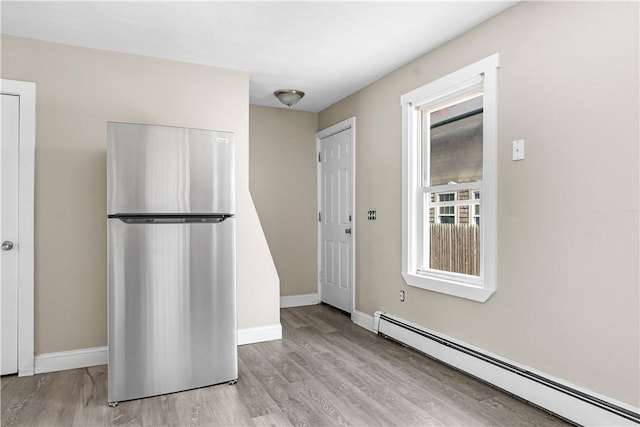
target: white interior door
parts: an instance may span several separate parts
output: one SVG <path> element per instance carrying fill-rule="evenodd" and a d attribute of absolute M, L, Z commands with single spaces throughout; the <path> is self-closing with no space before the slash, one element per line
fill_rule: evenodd
<path fill-rule="evenodd" d="M 1 371 L 2 375 L 18 372 L 18 223 L 18 197 L 19 109 L 20 97 L 15 95 L 2 94 L 1 121 L 0 173 L 1 177 L 0 188 L 0 240 L 2 244 L 0 256 L 1 345 Z"/>
<path fill-rule="evenodd" d="M 320 158 L 320 243 L 319 247 L 320 267 L 319 274 L 321 301 L 350 313 L 352 312 L 353 266 L 352 187 L 352 135 L 353 129 L 350 127 L 346 129 L 319 140 Z"/>
<path fill-rule="evenodd" d="M 34 374 L 34 189 L 36 83 L 5 79 L 0 79 L 0 92 L 2 96 L 0 115 L 2 121 L 0 145 L 0 242 L 3 246 L 0 250 L 0 266 L 1 340 L 0 363 L 2 374 L 16 372 L 21 376 Z"/>

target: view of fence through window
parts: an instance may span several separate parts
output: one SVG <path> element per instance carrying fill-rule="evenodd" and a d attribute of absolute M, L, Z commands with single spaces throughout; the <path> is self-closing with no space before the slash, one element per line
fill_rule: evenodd
<path fill-rule="evenodd" d="M 481 200 L 483 120 L 482 93 L 477 91 L 448 104 L 423 111 L 423 123 L 428 126 L 423 135 L 428 135 L 428 141 L 424 141 L 425 157 L 423 164 L 428 165 L 429 175 L 425 188 L 425 205 L 429 207 L 425 214 L 425 246 L 423 253 L 430 255 L 424 261 L 429 269 L 475 276 L 480 276 L 480 252 Z"/>

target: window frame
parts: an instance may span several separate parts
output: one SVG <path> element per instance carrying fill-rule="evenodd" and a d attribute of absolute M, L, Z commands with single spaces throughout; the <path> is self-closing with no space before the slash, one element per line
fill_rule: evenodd
<path fill-rule="evenodd" d="M 496 53 L 405 94 L 401 96 L 402 118 L 402 154 L 403 162 L 402 187 L 402 276 L 408 285 L 481 302 L 487 301 L 497 289 L 497 140 L 497 69 L 499 65 L 499 54 Z M 422 126 L 421 111 L 425 108 L 452 99 L 480 84 L 482 85 L 483 99 L 483 180 L 478 184 L 481 193 L 480 214 L 482 220 L 480 242 L 480 258 L 481 272 L 479 277 L 436 271 L 421 271 L 419 258 L 424 246 L 423 176 L 422 155 Z"/>

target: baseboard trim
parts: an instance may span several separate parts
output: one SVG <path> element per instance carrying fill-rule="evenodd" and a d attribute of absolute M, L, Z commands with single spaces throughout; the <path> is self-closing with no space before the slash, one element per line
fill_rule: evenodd
<path fill-rule="evenodd" d="M 351 318 L 352 322 L 370 331 L 375 332 L 374 327 L 374 317 L 358 310 L 354 310 L 351 314 Z"/>
<path fill-rule="evenodd" d="M 46 353 L 34 356 L 34 373 L 36 374 L 81 368 L 108 364 L 108 346 L 98 347 L 67 351 Z M 282 326 L 279 324 L 260 327 L 238 329 L 238 345 L 242 345 L 273 340 L 278 340 L 282 338 Z"/>
<path fill-rule="evenodd" d="M 34 373 L 36 374 L 80 368 L 108 364 L 108 348 L 105 346 L 98 347 L 58 352 L 45 353 L 35 356 L 34 361 Z"/>
<path fill-rule="evenodd" d="M 586 426 L 637 426 L 640 422 L 640 410 L 632 406 L 528 367 L 509 360 L 481 349 L 386 313 L 376 312 L 375 317 L 378 322 L 378 333 L 400 342 L 442 362 L 454 367 L 575 423 Z"/>
<path fill-rule="evenodd" d="M 304 294 L 300 295 L 284 296 L 280 297 L 280 308 L 285 308 L 305 306 L 314 305 L 319 304 L 320 300 L 319 301 L 318 293 L 313 293 L 311 294 Z"/>
<path fill-rule="evenodd" d="M 257 327 L 238 329 L 238 345 L 243 345 L 255 343 L 282 339 L 282 327 L 280 323 L 277 324 Z"/>

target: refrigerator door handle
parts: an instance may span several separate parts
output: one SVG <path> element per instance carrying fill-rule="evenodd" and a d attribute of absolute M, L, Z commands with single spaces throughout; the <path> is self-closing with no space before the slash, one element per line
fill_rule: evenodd
<path fill-rule="evenodd" d="M 122 216 L 116 218 L 127 224 L 186 224 L 209 223 L 220 223 L 233 216 L 230 215 L 224 215 L 222 216 L 200 217 L 157 217 L 142 217 L 136 216 L 132 217 Z"/>

